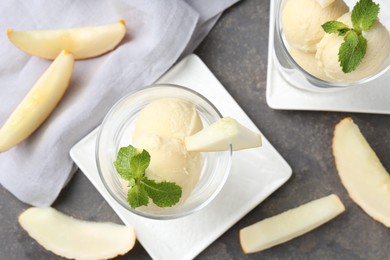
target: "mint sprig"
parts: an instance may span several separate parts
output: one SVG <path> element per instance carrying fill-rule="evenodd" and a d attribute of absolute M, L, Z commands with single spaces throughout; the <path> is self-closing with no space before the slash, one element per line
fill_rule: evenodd
<path fill-rule="evenodd" d="M 150 163 L 150 154 L 145 150 L 139 153 L 135 147 L 128 145 L 130 146 L 120 148 L 117 158 L 114 165 L 118 173 L 121 177 L 129 182 L 129 188 L 127 196 L 128 203 L 133 209 L 142 206 L 146 206 L 149 202 L 149 197 L 153 202 L 153 203 L 160 207 L 170 207 L 178 203 L 182 194 L 182 188 L 174 182 L 157 182 L 146 177 L 145 172 Z"/>
<path fill-rule="evenodd" d="M 345 73 L 349 73 L 355 70 L 363 60 L 367 50 L 367 41 L 362 34 L 362 31 L 366 31 L 370 30 L 377 20 L 380 8 L 379 5 L 370 0 L 361 0 L 357 2 L 352 11 L 351 20 L 354 28 L 351 28 L 347 25 L 338 21 L 328 21 L 321 26 L 326 33 L 336 33 L 340 36 L 344 36 L 344 41 L 339 48 L 338 59 L 343 72 Z"/>

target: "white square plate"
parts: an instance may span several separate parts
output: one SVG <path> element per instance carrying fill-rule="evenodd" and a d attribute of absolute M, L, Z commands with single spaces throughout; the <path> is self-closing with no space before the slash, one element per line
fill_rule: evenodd
<path fill-rule="evenodd" d="M 276 109 L 295 110 L 332 111 L 352 112 L 390 114 L 390 89 L 389 85 L 390 79 L 390 72 L 375 80 L 369 83 L 364 86 L 356 87 L 329 92 L 317 92 L 300 89 L 290 85 L 280 74 L 275 66 L 274 41 L 275 16 L 276 12 L 276 1 L 270 1 L 270 17 L 269 38 L 268 61 L 267 86 L 266 96 L 268 105 L 272 108 Z M 390 2 L 386 1 L 380 1 L 380 18 L 383 24 L 390 25 Z M 352 8 L 356 1 L 346 0 L 345 2 Z"/>
<path fill-rule="evenodd" d="M 292 173 L 291 168 L 264 136 L 262 148 L 234 152 L 231 172 L 224 186 L 219 194 L 209 205 L 192 215 L 173 220 L 151 220 L 133 214 L 127 211 L 113 199 L 105 189 L 99 177 L 95 162 L 95 142 L 97 130 L 96 129 L 71 148 L 70 155 L 74 161 L 107 201 L 125 224 L 134 226 L 136 230 L 138 239 L 143 246 L 153 259 L 192 259 L 202 251 L 239 220 L 288 180 Z M 240 122 L 255 131 L 259 131 L 253 123 L 206 66 L 196 55 L 190 55 L 175 66 L 160 79 L 157 83 L 169 83 L 182 85 L 193 89 L 205 96 L 215 105 L 224 116 L 232 116 Z"/>

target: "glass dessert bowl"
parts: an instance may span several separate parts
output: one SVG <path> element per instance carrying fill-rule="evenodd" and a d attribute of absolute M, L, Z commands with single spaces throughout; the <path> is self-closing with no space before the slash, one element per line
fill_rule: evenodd
<path fill-rule="evenodd" d="M 230 172 L 232 148 L 228 146 L 227 151 L 198 153 L 183 151 L 175 138 L 172 142 L 164 135 L 169 127 L 178 127 L 181 123 L 185 127 L 190 124 L 193 129 L 187 131 L 197 131 L 200 123 L 204 128 L 222 118 L 218 110 L 204 97 L 198 93 L 182 86 L 167 84 L 156 84 L 131 93 L 120 100 L 113 106 L 104 119 L 99 131 L 96 143 L 96 161 L 99 174 L 104 185 L 112 197 L 127 210 L 138 215 L 155 219 L 172 219 L 188 215 L 197 211 L 207 205 L 216 196 L 223 186 Z M 183 197 L 176 205 L 169 207 L 158 207 L 149 200 L 148 206 L 132 208 L 127 199 L 127 183 L 123 181 L 114 165 L 121 147 L 132 145 L 136 147 L 140 144 L 148 146 L 152 143 L 150 152 L 151 157 L 150 172 L 146 169 L 146 174 L 158 181 L 173 181 L 156 178 L 152 171 L 157 168 L 166 169 L 177 163 L 196 170 L 184 171 L 188 176 L 188 182 L 194 182 L 186 188 L 186 175 L 177 181 L 183 185 Z M 193 124 L 194 115 L 190 115 L 190 119 L 180 119 L 182 116 L 177 117 L 183 122 L 168 122 L 164 114 L 175 114 L 176 105 L 181 110 L 190 111 L 193 107 L 196 111 L 196 120 Z M 156 126 L 162 135 L 157 141 L 162 143 L 155 146 L 169 150 L 154 149 L 154 137 L 148 138 L 148 131 Z M 173 109 L 167 113 L 163 112 L 161 103 L 167 103 L 168 110 Z M 191 108 L 186 106 L 182 104 L 190 104 Z M 153 157 L 157 161 L 153 165 Z M 155 117 L 153 121 L 149 119 Z M 172 152 L 174 156 L 169 156 Z M 168 161 L 172 159 L 178 161 Z M 180 151 L 176 152 L 180 147 Z"/>
<path fill-rule="evenodd" d="M 338 47 L 342 42 L 344 36 L 337 35 L 337 33 L 325 33 L 321 25 L 329 21 L 341 21 L 352 28 L 351 12 L 358 0 L 339 0 L 331 1 L 301 0 L 297 1 L 285 0 L 277 0 L 275 4 L 274 53 L 275 64 L 283 78 L 293 86 L 301 89 L 318 92 L 324 92 L 344 89 L 349 87 L 364 86 L 385 74 L 390 68 L 390 39 L 388 29 L 390 25 L 390 18 L 386 15 L 390 10 L 390 4 L 385 1 L 377 1 L 380 5 L 380 11 L 378 19 L 369 31 L 363 31 L 362 35 L 367 39 L 367 51 L 362 61 L 354 71 L 347 73 L 342 72 L 338 54 Z M 318 2 L 328 2 L 332 4 L 322 8 Z M 306 6 L 298 6 L 303 4 Z"/>

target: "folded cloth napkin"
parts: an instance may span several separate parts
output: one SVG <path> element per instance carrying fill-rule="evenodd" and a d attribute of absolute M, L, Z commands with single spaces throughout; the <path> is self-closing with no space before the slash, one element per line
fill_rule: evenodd
<path fill-rule="evenodd" d="M 0 16 L 2 20 L 0 27 L 0 66 L 0 124 L 1 126 L 52 61 L 32 57 L 13 46 L 6 38 L 6 29 L 25 30 L 51 29 L 100 25 L 114 23 L 121 19 L 126 20 L 127 30 L 125 38 L 114 51 L 99 57 L 86 60 L 76 61 L 73 75 L 67 92 L 52 114 L 30 137 L 13 148 L 0 154 L 0 183 L 23 202 L 37 206 L 51 205 L 76 170 L 69 154 L 70 148 L 85 135 L 100 123 L 111 106 L 119 99 L 127 93 L 138 88 L 151 84 L 174 64 L 181 55 L 192 52 L 213 26 L 223 10 L 238 0 L 169 0 L 165 1 L 155 0 L 114 0 L 96 1 L 92 0 L 78 1 L 49 1 L 39 0 L 32 2 L 9 0 L 1 0 Z"/>

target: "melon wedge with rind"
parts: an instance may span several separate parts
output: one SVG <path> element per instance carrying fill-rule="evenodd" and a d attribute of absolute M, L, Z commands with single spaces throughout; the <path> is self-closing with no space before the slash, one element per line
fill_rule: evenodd
<path fill-rule="evenodd" d="M 65 92 L 69 84 L 73 70 L 74 64 L 74 59 L 72 54 L 64 49 L 43 74 L 5 122 L 0 131 L 0 152 L 4 152 L 22 141 L 28 137 L 44 122 L 58 104 Z"/>
<path fill-rule="evenodd" d="M 19 217 L 19 223 L 28 234 L 47 250 L 52 252 L 57 255 L 70 259 L 81 259 L 85 260 L 94 259 L 109 259 L 126 253 L 133 248 L 136 240 L 136 236 L 133 227 L 106 222 L 93 222 L 80 220 L 64 214 L 50 207 L 40 208 L 36 207 L 32 207 L 23 212 Z"/>
<path fill-rule="evenodd" d="M 193 135 L 185 138 L 185 143 L 187 151 L 208 152 L 224 151 L 229 150 L 230 145 L 232 146 L 232 150 L 234 151 L 258 147 L 262 145 L 262 141 L 261 134 L 254 132 L 242 125 L 234 119 L 230 117 L 224 117 Z"/>
<path fill-rule="evenodd" d="M 8 29 L 7 34 L 10 41 L 18 48 L 31 55 L 47 59 L 55 59 L 62 50 L 66 49 L 73 53 L 74 57 L 76 60 L 96 57 L 114 49 L 121 41 L 124 37 L 126 32 L 126 23 L 121 19 L 119 22 L 111 24 L 98 26 L 73 28 L 52 30 L 15 31 L 12 29 Z"/>
<path fill-rule="evenodd" d="M 343 212 L 345 208 L 337 195 L 333 194 L 312 201 L 269 218 L 267 218 L 254 224 L 240 230 L 239 238 L 242 249 L 246 254 L 258 252 L 280 244 L 302 235 L 322 225 L 331 220 Z"/>
<path fill-rule="evenodd" d="M 387 227 L 390 227 L 390 176 L 365 138 L 358 127 L 351 118 L 345 118 L 338 123 L 335 128 L 332 147 L 337 171 L 342 183 L 353 201 L 357 204 L 370 216 L 374 219 L 382 223 Z"/>

